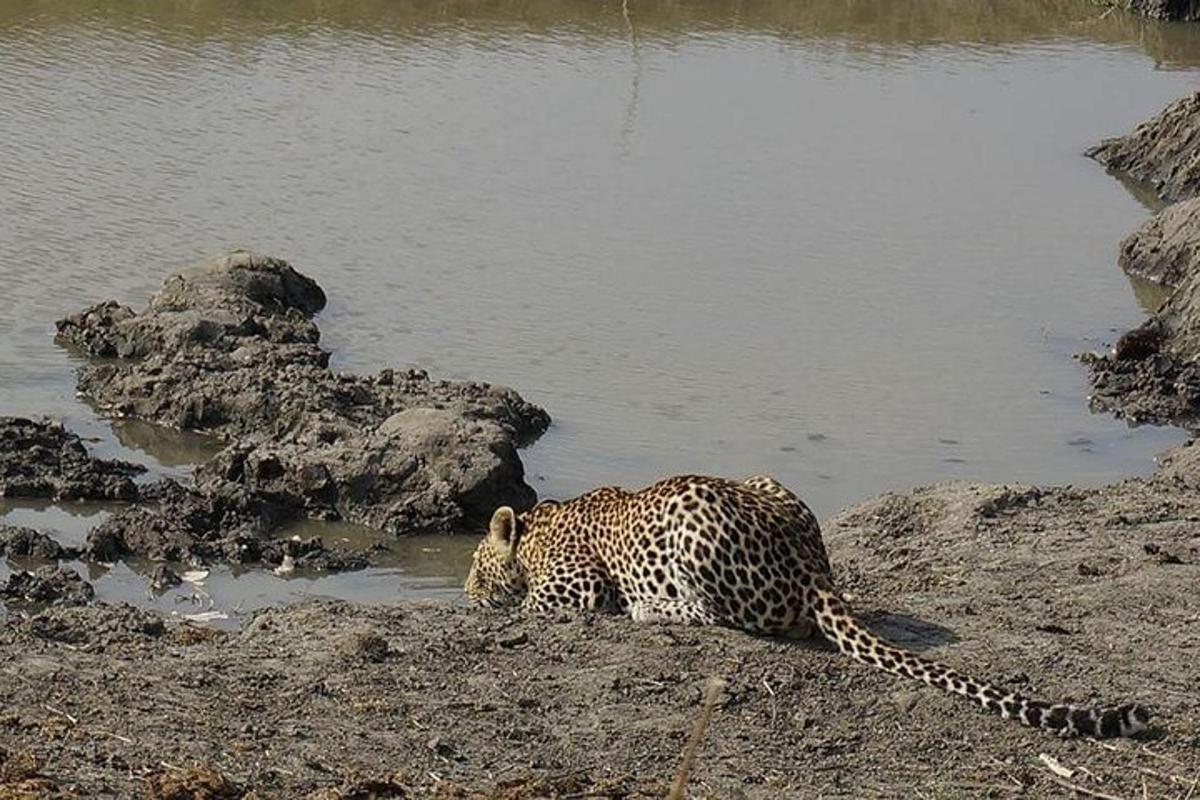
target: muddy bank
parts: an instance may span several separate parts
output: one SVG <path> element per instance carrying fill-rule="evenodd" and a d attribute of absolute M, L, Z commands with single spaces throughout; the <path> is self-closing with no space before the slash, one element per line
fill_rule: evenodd
<path fill-rule="evenodd" d="M 1111 171 L 1149 185 L 1162 200 L 1175 201 L 1200 195 L 1200 113 L 1200 93 L 1195 93 L 1173 103 L 1158 115 L 1136 127 L 1130 134 L 1105 140 L 1086 153 Z"/>
<path fill-rule="evenodd" d="M 1121 264 L 1134 273 L 1175 289 L 1161 306 L 1140 326 L 1122 335 L 1108 352 L 1084 354 L 1081 359 L 1088 368 L 1093 391 L 1090 400 L 1094 409 L 1110 411 L 1135 423 L 1174 424 L 1194 428 L 1200 418 L 1200 306 L 1200 270 L 1197 263 L 1200 246 L 1200 199 L 1171 205 L 1121 244 Z"/>
<path fill-rule="evenodd" d="M 1200 93 L 1179 100 L 1127 136 L 1108 141 L 1088 152 L 1112 170 L 1151 185 L 1161 199 L 1178 201 L 1162 210 L 1119 244 L 1119 264 L 1127 273 L 1173 290 L 1161 307 L 1137 328 L 1121 335 L 1108 352 L 1083 354 L 1093 388 L 1091 403 L 1094 409 L 1110 411 L 1134 423 L 1177 424 L 1194 428 L 1200 415 L 1200 289 L 1200 197 L 1196 197 L 1200 184 Z"/>
<path fill-rule="evenodd" d="M 881 633 L 937 658 L 1030 694 L 1088 702 L 1142 701 L 1154 708 L 1157 729 L 1142 741 L 1061 741 L 974 710 L 959 699 L 855 665 L 822 644 L 775 641 L 726 630 L 637 626 L 622 619 L 599 617 L 540 619 L 450 605 L 410 604 L 388 609 L 318 601 L 260 613 L 239 633 L 221 633 L 119 607 L 62 608 L 10 619 L 0 630 L 0 727 L 8 760 L 25 781 L 41 781 L 64 797 L 154 795 L 165 785 L 221 785 L 227 797 L 350 797 L 369 785 L 401 797 L 663 797 L 709 678 L 727 681 L 691 779 L 692 798 L 898 797 L 918 787 L 929 797 L 1059 797 L 1063 780 L 1117 797 L 1166 797 L 1183 797 L 1200 774 L 1200 489 L 1200 446 L 1174 451 L 1154 476 L 1095 489 L 949 484 L 883 496 L 843 513 L 825 527 L 836 574 L 866 620 Z M 1044 752 L 1071 773 L 1057 778 L 1038 757 Z"/>
<path fill-rule="evenodd" d="M 1175 203 L 1154 216 L 1136 231 L 1124 239 L 1119 246 L 1119 266 L 1129 274 L 1169 288 L 1177 288 L 1190 275 L 1200 269 L 1200 198 Z"/>
<path fill-rule="evenodd" d="M 1092 406 L 1111 411 L 1133 421 L 1194 427 L 1200 416 L 1200 292 L 1200 198 L 1179 202 L 1166 208 L 1120 244 L 1120 265 L 1128 272 L 1174 290 L 1160 308 L 1139 327 L 1122 335 L 1108 353 L 1084 355 L 1093 386 Z"/>

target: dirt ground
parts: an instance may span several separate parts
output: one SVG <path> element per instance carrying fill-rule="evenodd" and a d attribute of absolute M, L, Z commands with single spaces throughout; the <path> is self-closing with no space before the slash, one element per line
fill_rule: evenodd
<path fill-rule="evenodd" d="M 261 612 L 239 633 L 219 633 L 170 621 L 126 607 L 90 606 L 11 614 L 0 630 L 0 797 L 313 798 L 360 797 L 514 798 L 665 797 L 710 679 L 726 681 L 690 776 L 688 797 L 699 798 L 854 797 L 1023 798 L 1077 796 L 1192 800 L 1200 791 L 1200 447 L 1176 450 L 1156 475 L 1092 490 L 950 484 L 877 498 L 826 524 L 834 570 L 865 620 L 880 632 L 912 648 L 1031 695 L 1084 702 L 1144 702 L 1153 708 L 1155 728 L 1137 740 L 1062 740 L 983 713 L 957 698 L 856 665 L 821 643 L 772 641 L 729 630 L 638 626 L 623 619 L 594 617 L 546 619 L 444 604 L 385 608 L 318 602 Z"/>

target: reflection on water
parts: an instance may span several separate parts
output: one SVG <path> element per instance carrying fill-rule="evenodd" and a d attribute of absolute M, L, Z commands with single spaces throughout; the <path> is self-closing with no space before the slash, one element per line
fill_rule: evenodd
<path fill-rule="evenodd" d="M 0 0 L 0 29 L 37 34 L 64 25 L 103 24 L 124 30 L 174 38 L 205 37 L 254 42 L 265 33 L 290 32 L 311 37 L 338 30 L 373 35 L 423 37 L 445 32 L 483 38 L 515 31 L 600 37 L 619 36 L 633 27 L 646 37 L 717 36 L 723 32 L 769 34 L 780 37 L 827 41 L 831 46 L 886 45 L 899 55 L 906 48 L 944 44 L 1020 45 L 1028 42 L 1064 37 L 1141 48 L 1159 65 L 1188 66 L 1200 63 L 1195 34 L 1188 26 L 1154 24 L 1133 15 L 1108 13 L 1087 0 L 1007 0 L 1003 4 L 965 0 L 821 0 L 799 3 L 788 0 L 627 0 L 491 0 L 357 0 L 334 4 L 318 0 L 286 0 L 264 4 L 203 0 L 176 2 L 108 0 Z"/>
<path fill-rule="evenodd" d="M 132 419 L 120 419 L 112 422 L 112 430 L 117 440 L 123 447 L 146 455 L 158 465 L 165 467 L 187 467 L 207 461 L 221 449 L 221 443 L 213 438 L 192 433 L 174 430 Z"/>
<path fill-rule="evenodd" d="M 408 536 L 399 539 L 376 530 L 352 523 L 302 520 L 284 526 L 277 534 L 282 537 L 320 537 L 327 546 L 342 548 L 352 551 L 363 551 L 380 545 L 383 550 L 372 557 L 373 563 L 387 567 L 402 567 L 406 575 L 417 577 L 450 577 L 459 582 L 465 578 L 478 537 L 470 535 L 449 536 L 424 534 Z"/>
<path fill-rule="evenodd" d="M 805 495 L 822 515 L 881 491 L 947 478 L 1092 483 L 1150 469 L 1152 456 L 1180 436 L 1089 415 L 1077 351 L 1101 347 L 1143 317 L 1139 299 L 1115 264 L 1116 242 L 1146 219 L 1147 208 L 1080 153 L 1100 138 L 1125 131 L 1192 87 L 1200 57 L 1200 27 L 1157 25 L 1080 0 L 725 2 L 606 2 L 571 0 L 272 2 L 0 2 L 0 282 L 0 413 L 54 414 L 90 438 L 101 455 L 133 458 L 177 477 L 216 445 L 138 424 L 106 424 L 73 396 L 73 356 L 51 343 L 52 320 L 104 298 L 140 305 L 171 269 L 235 243 L 284 255 L 322 282 L 332 301 L 319 320 L 339 369 L 421 365 L 440 375 L 507 382 L 552 412 L 556 425 L 525 455 L 531 482 L 544 496 L 567 497 L 599 484 L 641 485 L 669 472 L 773 473 Z M 412 542 L 395 547 L 400 575 L 462 575 L 469 553 Z M 263 589 L 300 584 L 258 574 Z"/>
<path fill-rule="evenodd" d="M 1139 303 L 1147 312 L 1157 311 L 1174 290 L 1159 284 L 1131 274 L 1126 276 Z"/>
<path fill-rule="evenodd" d="M 87 533 L 94 527 L 102 523 L 114 512 L 120 508 L 120 504 L 112 503 L 76 502 L 53 504 L 48 501 L 0 499 L 0 524 L 33 528 L 47 533 L 63 546 L 80 547 L 85 544 Z"/>

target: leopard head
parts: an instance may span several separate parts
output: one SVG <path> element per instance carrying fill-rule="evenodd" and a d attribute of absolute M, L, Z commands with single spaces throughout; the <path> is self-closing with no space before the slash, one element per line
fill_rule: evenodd
<path fill-rule="evenodd" d="M 476 548 L 466 582 L 465 589 L 467 595 L 474 603 L 495 608 L 520 605 L 528 590 L 526 574 L 517 557 L 517 550 L 527 525 L 509 506 L 501 506 L 493 514 L 487 535 Z"/>

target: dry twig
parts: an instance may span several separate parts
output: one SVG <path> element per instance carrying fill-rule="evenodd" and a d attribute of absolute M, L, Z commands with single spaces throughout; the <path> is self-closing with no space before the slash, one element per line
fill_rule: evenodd
<path fill-rule="evenodd" d="M 724 686 L 724 681 L 715 678 L 710 684 L 702 705 L 701 712 L 693 729 L 692 734 L 684 750 L 680 767 L 667 800 L 684 800 L 686 793 L 686 788 L 691 769 L 697 750 L 712 716 L 719 695 Z"/>

